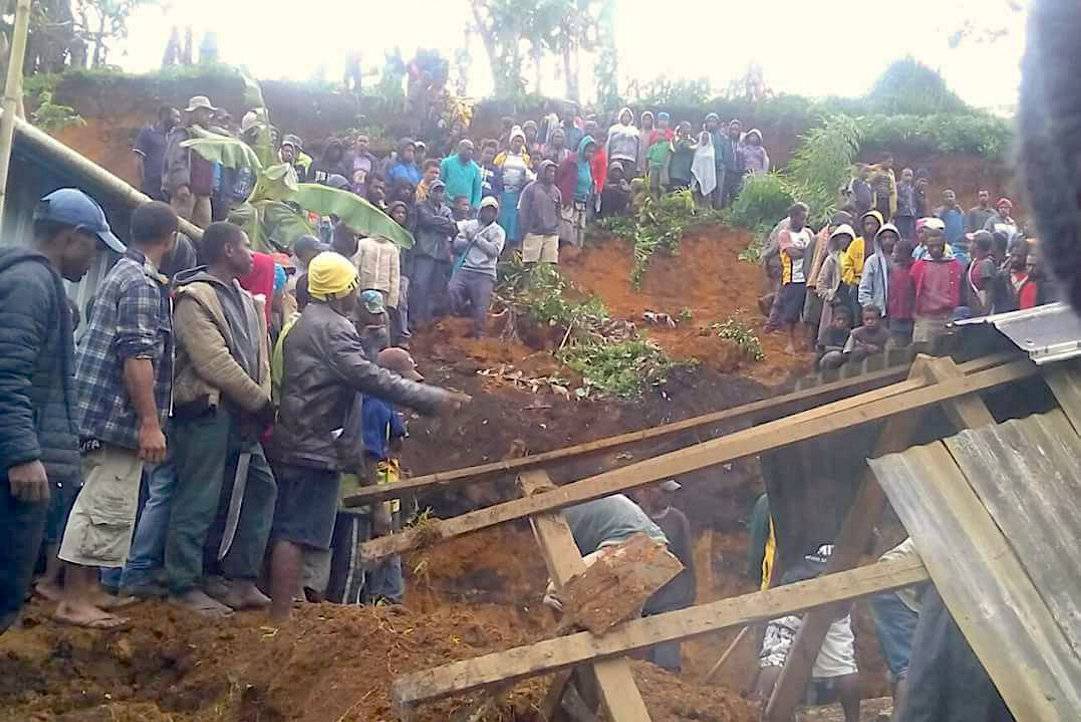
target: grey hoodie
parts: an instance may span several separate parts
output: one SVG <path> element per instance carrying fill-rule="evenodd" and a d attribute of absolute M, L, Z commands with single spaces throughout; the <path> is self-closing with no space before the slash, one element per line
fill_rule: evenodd
<path fill-rule="evenodd" d="M 495 278 L 497 263 L 505 244 L 506 234 L 503 228 L 495 221 L 485 227 L 479 219 L 458 222 L 459 233 L 453 243 L 453 250 L 456 260 L 456 268 L 463 270 L 484 274 Z M 462 254 L 466 254 L 460 262 Z"/>

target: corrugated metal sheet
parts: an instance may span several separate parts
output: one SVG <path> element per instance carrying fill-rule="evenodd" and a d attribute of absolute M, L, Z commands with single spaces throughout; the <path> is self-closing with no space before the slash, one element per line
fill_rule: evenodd
<path fill-rule="evenodd" d="M 961 327 L 990 324 L 1007 337 L 1019 348 L 1026 352 L 1035 363 L 1041 365 L 1081 356 L 1081 319 L 1068 304 L 1059 302 L 1030 309 L 958 321 L 954 325 Z"/>

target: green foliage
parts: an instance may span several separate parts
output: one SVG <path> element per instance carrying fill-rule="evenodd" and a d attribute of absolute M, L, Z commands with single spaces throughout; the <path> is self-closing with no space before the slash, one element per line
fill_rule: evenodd
<path fill-rule="evenodd" d="M 573 346 L 560 353 L 561 361 L 582 375 L 584 387 L 579 396 L 588 396 L 592 390 L 625 398 L 636 396 L 649 387 L 662 384 L 666 381 L 666 375 L 673 365 L 661 349 L 647 340 L 633 339 L 614 343 L 591 343 Z"/>
<path fill-rule="evenodd" d="M 637 104 L 652 106 L 702 106 L 707 104 L 712 92 L 712 85 L 708 78 L 703 77 L 695 79 L 673 79 L 665 77 L 659 77 L 641 84 L 636 81 L 631 83 L 631 93 Z"/>
<path fill-rule="evenodd" d="M 857 118 L 863 137 L 863 148 L 868 149 L 892 149 L 903 147 L 919 153 L 970 153 L 989 158 L 1001 158 L 1006 154 L 1012 141 L 1012 129 L 1009 121 L 987 114 L 975 112 L 961 115 L 874 115 Z"/>
<path fill-rule="evenodd" d="M 747 324 L 735 318 L 729 318 L 722 322 L 714 324 L 710 327 L 718 337 L 734 341 L 744 356 L 750 360 L 761 361 L 766 357 L 758 338 Z"/>
<path fill-rule="evenodd" d="M 941 113 L 957 113 L 969 110 L 965 103 L 949 89 L 940 74 L 909 56 L 892 63 L 878 79 L 867 97 L 878 112 L 888 114 L 904 114 L 921 115 Z"/>
<path fill-rule="evenodd" d="M 549 264 L 526 265 L 517 259 L 500 266 L 500 279 L 496 294 L 508 305 L 513 305 L 530 321 L 541 325 L 556 326 L 567 330 L 569 335 L 595 322 L 602 322 L 608 319 L 608 311 L 597 297 L 591 296 L 580 300 L 572 299 L 568 294 L 568 284 L 556 266 Z"/>
<path fill-rule="evenodd" d="M 322 216 L 336 216 L 352 230 L 366 236 L 384 237 L 404 249 L 412 248 L 414 241 L 413 236 L 382 211 L 354 193 L 317 184 L 299 184 L 297 191 L 289 197 L 290 201 L 306 211 Z"/>
<path fill-rule="evenodd" d="M 43 130 L 50 132 L 55 132 L 73 125 L 85 125 L 86 121 L 71 107 L 53 101 L 53 93 L 49 91 L 44 91 L 37 95 L 38 101 L 37 108 L 31 112 L 31 119 L 34 124 Z"/>
<path fill-rule="evenodd" d="M 838 190 L 849 181 L 851 167 L 860 150 L 861 132 L 856 121 L 843 114 L 826 119 L 824 124 L 808 131 L 803 137 L 783 175 L 793 196 L 810 206 L 812 222 L 819 223 L 825 222 L 834 212 L 838 198 Z"/>
<path fill-rule="evenodd" d="M 746 228 L 757 233 L 768 232 L 779 219 L 785 215 L 794 201 L 793 190 L 784 177 L 777 172 L 755 175 L 745 178 L 742 189 L 725 214 L 726 222 L 730 225 Z"/>
<path fill-rule="evenodd" d="M 193 138 L 182 142 L 181 147 L 189 148 L 208 161 L 218 163 L 227 168 L 234 169 L 247 168 L 257 174 L 262 168 L 262 164 L 259 158 L 249 145 L 235 138 L 205 132 L 201 137 Z"/>

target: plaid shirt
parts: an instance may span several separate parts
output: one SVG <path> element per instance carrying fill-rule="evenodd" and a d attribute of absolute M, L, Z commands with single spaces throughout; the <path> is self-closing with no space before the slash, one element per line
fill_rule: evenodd
<path fill-rule="evenodd" d="M 108 273 L 98 288 L 89 317 L 89 324 L 76 353 L 76 377 L 79 425 L 82 438 L 133 449 L 138 449 L 138 419 L 123 380 L 124 362 L 130 358 L 144 358 L 153 361 L 155 375 L 154 398 L 162 425 L 170 411 L 173 375 L 174 345 L 171 323 L 171 302 L 167 281 L 139 251 L 130 248 Z"/>

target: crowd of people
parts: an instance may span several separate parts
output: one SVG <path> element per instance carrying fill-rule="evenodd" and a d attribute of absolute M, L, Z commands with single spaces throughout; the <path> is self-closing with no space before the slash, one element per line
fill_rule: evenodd
<path fill-rule="evenodd" d="M 580 117 L 575 108 L 522 123 L 506 117 L 499 138 L 474 141 L 455 133 L 441 158 L 422 141 L 404 138 L 387 158 L 373 156 L 366 136 L 328 143 L 315 161 L 295 134 L 279 135 L 276 152 L 301 181 L 323 184 L 362 196 L 413 235 L 416 245 L 403 251 L 389 237 L 366 235 L 340 221 L 321 219 L 321 233 L 296 240 L 289 253 L 255 253 L 243 229 L 222 219 L 250 193 L 255 178 L 205 160 L 183 143 L 206 132 L 250 134 L 253 120 L 248 115 L 238 128 L 204 96 L 196 96 L 182 113 L 166 107 L 136 141 L 140 185 L 154 199 L 133 211 L 127 246 L 114 235 L 98 202 L 79 189 L 61 189 L 42 198 L 34 212 L 33 237 L 0 251 L 0 463 L 6 488 L 0 496 L 0 632 L 17 618 L 39 560 L 45 567 L 33 590 L 56 603 L 56 621 L 111 630 L 127 624 L 119 609 L 137 599 L 162 598 L 199 614 L 221 618 L 239 610 L 267 608 L 278 623 L 302 600 L 361 603 L 402 602 L 405 585 L 397 556 L 365 569 L 356 558 L 357 542 L 397 530 L 413 510 L 398 500 L 347 510 L 340 501 L 359 486 L 398 481 L 405 427 L 399 406 L 427 414 L 454 413 L 469 397 L 425 384 L 408 350 L 410 335 L 450 312 L 469 317 L 473 335 L 483 336 L 500 258 L 514 248 L 526 264 L 558 263 L 561 246 L 580 245 L 587 218 L 629 212 L 633 178 L 655 193 L 689 189 L 701 204 L 723 209 L 739 193 L 744 177 L 771 169 L 760 132 L 710 114 L 698 130 L 661 112 L 621 110 L 605 132 L 596 116 Z M 841 209 L 816 234 L 808 225 L 810 208 L 796 202 L 772 231 L 762 257 L 771 289 L 762 301 L 768 330 L 787 331 L 793 350 L 810 344 L 821 368 L 834 368 L 895 346 L 934 342 L 957 319 L 1033 307 L 1051 295 L 1040 270 L 1037 240 L 1026 237 L 1005 197 L 992 206 L 985 190 L 967 212 L 947 189 L 938 208 L 928 208 L 928 174 L 903 169 L 898 183 L 888 154 L 875 165 L 859 165 L 841 195 Z M 646 615 L 693 605 L 695 588 L 689 524 L 670 502 L 679 482 L 670 480 L 630 497 L 616 495 L 565 510 L 576 543 L 588 559 L 640 532 L 667 545 L 686 568 L 648 602 Z M 836 618 L 814 668 L 851 713 L 859 692 L 850 618 Z M 761 653 L 760 693 L 768 694 L 801 623 L 795 615 L 770 622 Z M 85 310 L 71 305 L 63 283 L 80 281 L 99 254 L 118 256 Z M 781 583 L 810 579 L 823 571 L 832 547 L 814 549 Z M 679 644 L 654 647 L 650 658 L 670 670 L 680 669 Z M 205 229 L 197 241 L 178 233 L 180 217 Z"/>
<path fill-rule="evenodd" d="M 894 181 L 892 156 L 887 155 L 875 166 L 859 165 L 850 184 L 842 192 L 843 207 L 816 233 L 808 227 L 809 207 L 797 201 L 772 231 L 761 256 L 770 290 L 759 302 L 768 319 L 766 330 L 788 332 L 790 351 L 815 349 L 820 369 L 833 369 L 894 347 L 916 344 L 930 345 L 947 333 L 951 321 L 1028 308 L 1051 301 L 1054 293 L 1041 268 L 1038 239 L 1028 237 L 1012 216 L 1013 203 L 1003 196 L 992 207 L 988 190 L 979 191 L 976 205 L 965 212 L 952 189 L 943 190 L 942 205 L 930 210 L 926 196 L 929 175 L 903 168 L 900 183 Z"/>

